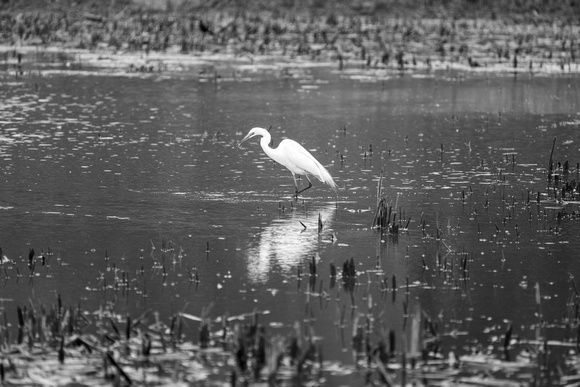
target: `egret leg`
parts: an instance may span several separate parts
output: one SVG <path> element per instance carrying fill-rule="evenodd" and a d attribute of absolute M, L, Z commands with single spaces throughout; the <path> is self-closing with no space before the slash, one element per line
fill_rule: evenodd
<path fill-rule="evenodd" d="M 293 173 L 292 172 L 293 181 L 294 179 L 295 189 L 295 196 L 297 197 L 299 192 L 298 191 L 298 186 L 295 174 Z"/>
<path fill-rule="evenodd" d="M 308 176 L 309 175 L 305 175 L 308 181 L 309 185 L 301 190 L 299 192 L 297 186 L 296 187 L 296 196 L 301 193 L 312 187 L 312 184 Z"/>

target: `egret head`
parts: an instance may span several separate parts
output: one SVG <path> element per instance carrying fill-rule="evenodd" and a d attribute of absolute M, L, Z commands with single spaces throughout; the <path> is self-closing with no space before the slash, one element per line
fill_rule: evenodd
<path fill-rule="evenodd" d="M 241 148 L 242 143 L 243 143 L 247 140 L 257 135 L 263 136 L 262 135 L 264 134 L 261 132 L 266 130 L 265 129 L 257 127 L 253 127 L 248 133 L 238 144 L 238 147 Z"/>

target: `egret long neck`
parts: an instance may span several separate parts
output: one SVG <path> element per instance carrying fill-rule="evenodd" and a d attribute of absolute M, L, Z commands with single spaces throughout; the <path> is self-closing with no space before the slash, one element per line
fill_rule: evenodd
<path fill-rule="evenodd" d="M 265 153 L 271 158 L 279 162 L 278 159 L 276 149 L 270 147 L 271 137 L 270 133 L 266 131 L 265 132 L 260 140 L 260 144 Z"/>

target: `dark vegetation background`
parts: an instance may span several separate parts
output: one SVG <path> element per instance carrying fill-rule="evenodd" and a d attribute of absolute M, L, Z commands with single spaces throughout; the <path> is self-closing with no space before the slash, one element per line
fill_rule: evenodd
<path fill-rule="evenodd" d="M 17 47 L 22 45 L 51 46 L 85 49 L 185 53 L 226 53 L 253 59 L 254 55 L 269 55 L 277 57 L 303 57 L 309 60 L 335 60 L 341 67 L 347 62 L 361 61 L 368 68 L 389 67 L 403 69 L 432 67 L 434 63 L 459 63 L 467 67 L 485 67 L 499 65 L 523 71 L 543 71 L 547 68 L 575 72 L 578 68 L 580 0 L 354 0 L 237 0 L 85 0 L 0 0 L 0 44 Z"/>
<path fill-rule="evenodd" d="M 177 13 L 178 14 L 214 11 L 245 12 L 262 12 L 285 13 L 292 12 L 318 14 L 333 14 L 404 17 L 477 18 L 509 18 L 515 21 L 550 21 L 577 22 L 580 11 L 580 0 L 403 0 L 232 0 L 99 0 L 1 0 L 0 11 L 9 13 L 20 12 L 93 12 L 107 17 L 124 10 L 130 12 L 140 12 L 144 11 Z"/>

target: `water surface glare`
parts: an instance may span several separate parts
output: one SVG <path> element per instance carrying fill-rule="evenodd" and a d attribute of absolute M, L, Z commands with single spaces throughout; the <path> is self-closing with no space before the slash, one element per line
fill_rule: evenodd
<path fill-rule="evenodd" d="M 214 316 L 268 310 L 262 321 L 275 330 L 290 331 L 295 321 L 311 325 L 324 343 L 325 358 L 353 365 L 351 335 L 355 316 L 375 310 L 375 336 L 392 328 L 401 337 L 407 333 L 403 315 L 417 305 L 438 324 L 444 348 L 464 354 L 513 323 L 521 337 L 534 338 L 533 326 L 538 320 L 537 291 L 540 287 L 542 319 L 553 322 L 565 315 L 572 290 L 570 280 L 580 275 L 579 205 L 554 202 L 560 187 L 548 189 L 547 170 L 554 137 L 554 163 L 569 161 L 570 169 L 559 181 L 579 181 L 580 82 L 579 78 L 512 76 L 467 79 L 443 76 L 362 76 L 358 73 L 311 69 L 290 77 L 271 71 L 205 82 L 193 76 L 147 77 L 51 75 L 35 78 L 1 77 L 5 97 L 0 104 L 0 246 L 6 261 L 0 277 L 3 288 L 2 307 L 9 311 L 32 300 L 50 305 L 60 293 L 64 302 L 93 311 L 106 304 L 120 314 L 157 310 L 164 319 L 179 311 L 197 315 L 211 303 Z M 237 143 L 253 126 L 271 127 L 275 146 L 286 136 L 303 144 L 330 171 L 341 188 L 337 197 L 318 181 L 295 202 L 291 173 L 267 158 L 254 138 L 238 148 Z M 383 192 L 405 230 L 396 235 L 382 234 L 371 227 L 377 201 L 377 184 L 383 171 Z M 343 262 L 354 258 L 358 285 L 350 290 L 339 278 Z M 48 258 L 45 266 L 38 261 L 32 274 L 28 267 L 28 255 L 31 248 Z M 314 256 L 318 267 L 315 279 L 308 270 Z M 331 263 L 340 268 L 337 280 L 330 277 Z M 191 323 L 186 333 L 195 339 L 197 326 Z M 468 271 L 460 270 L 465 259 Z"/>

